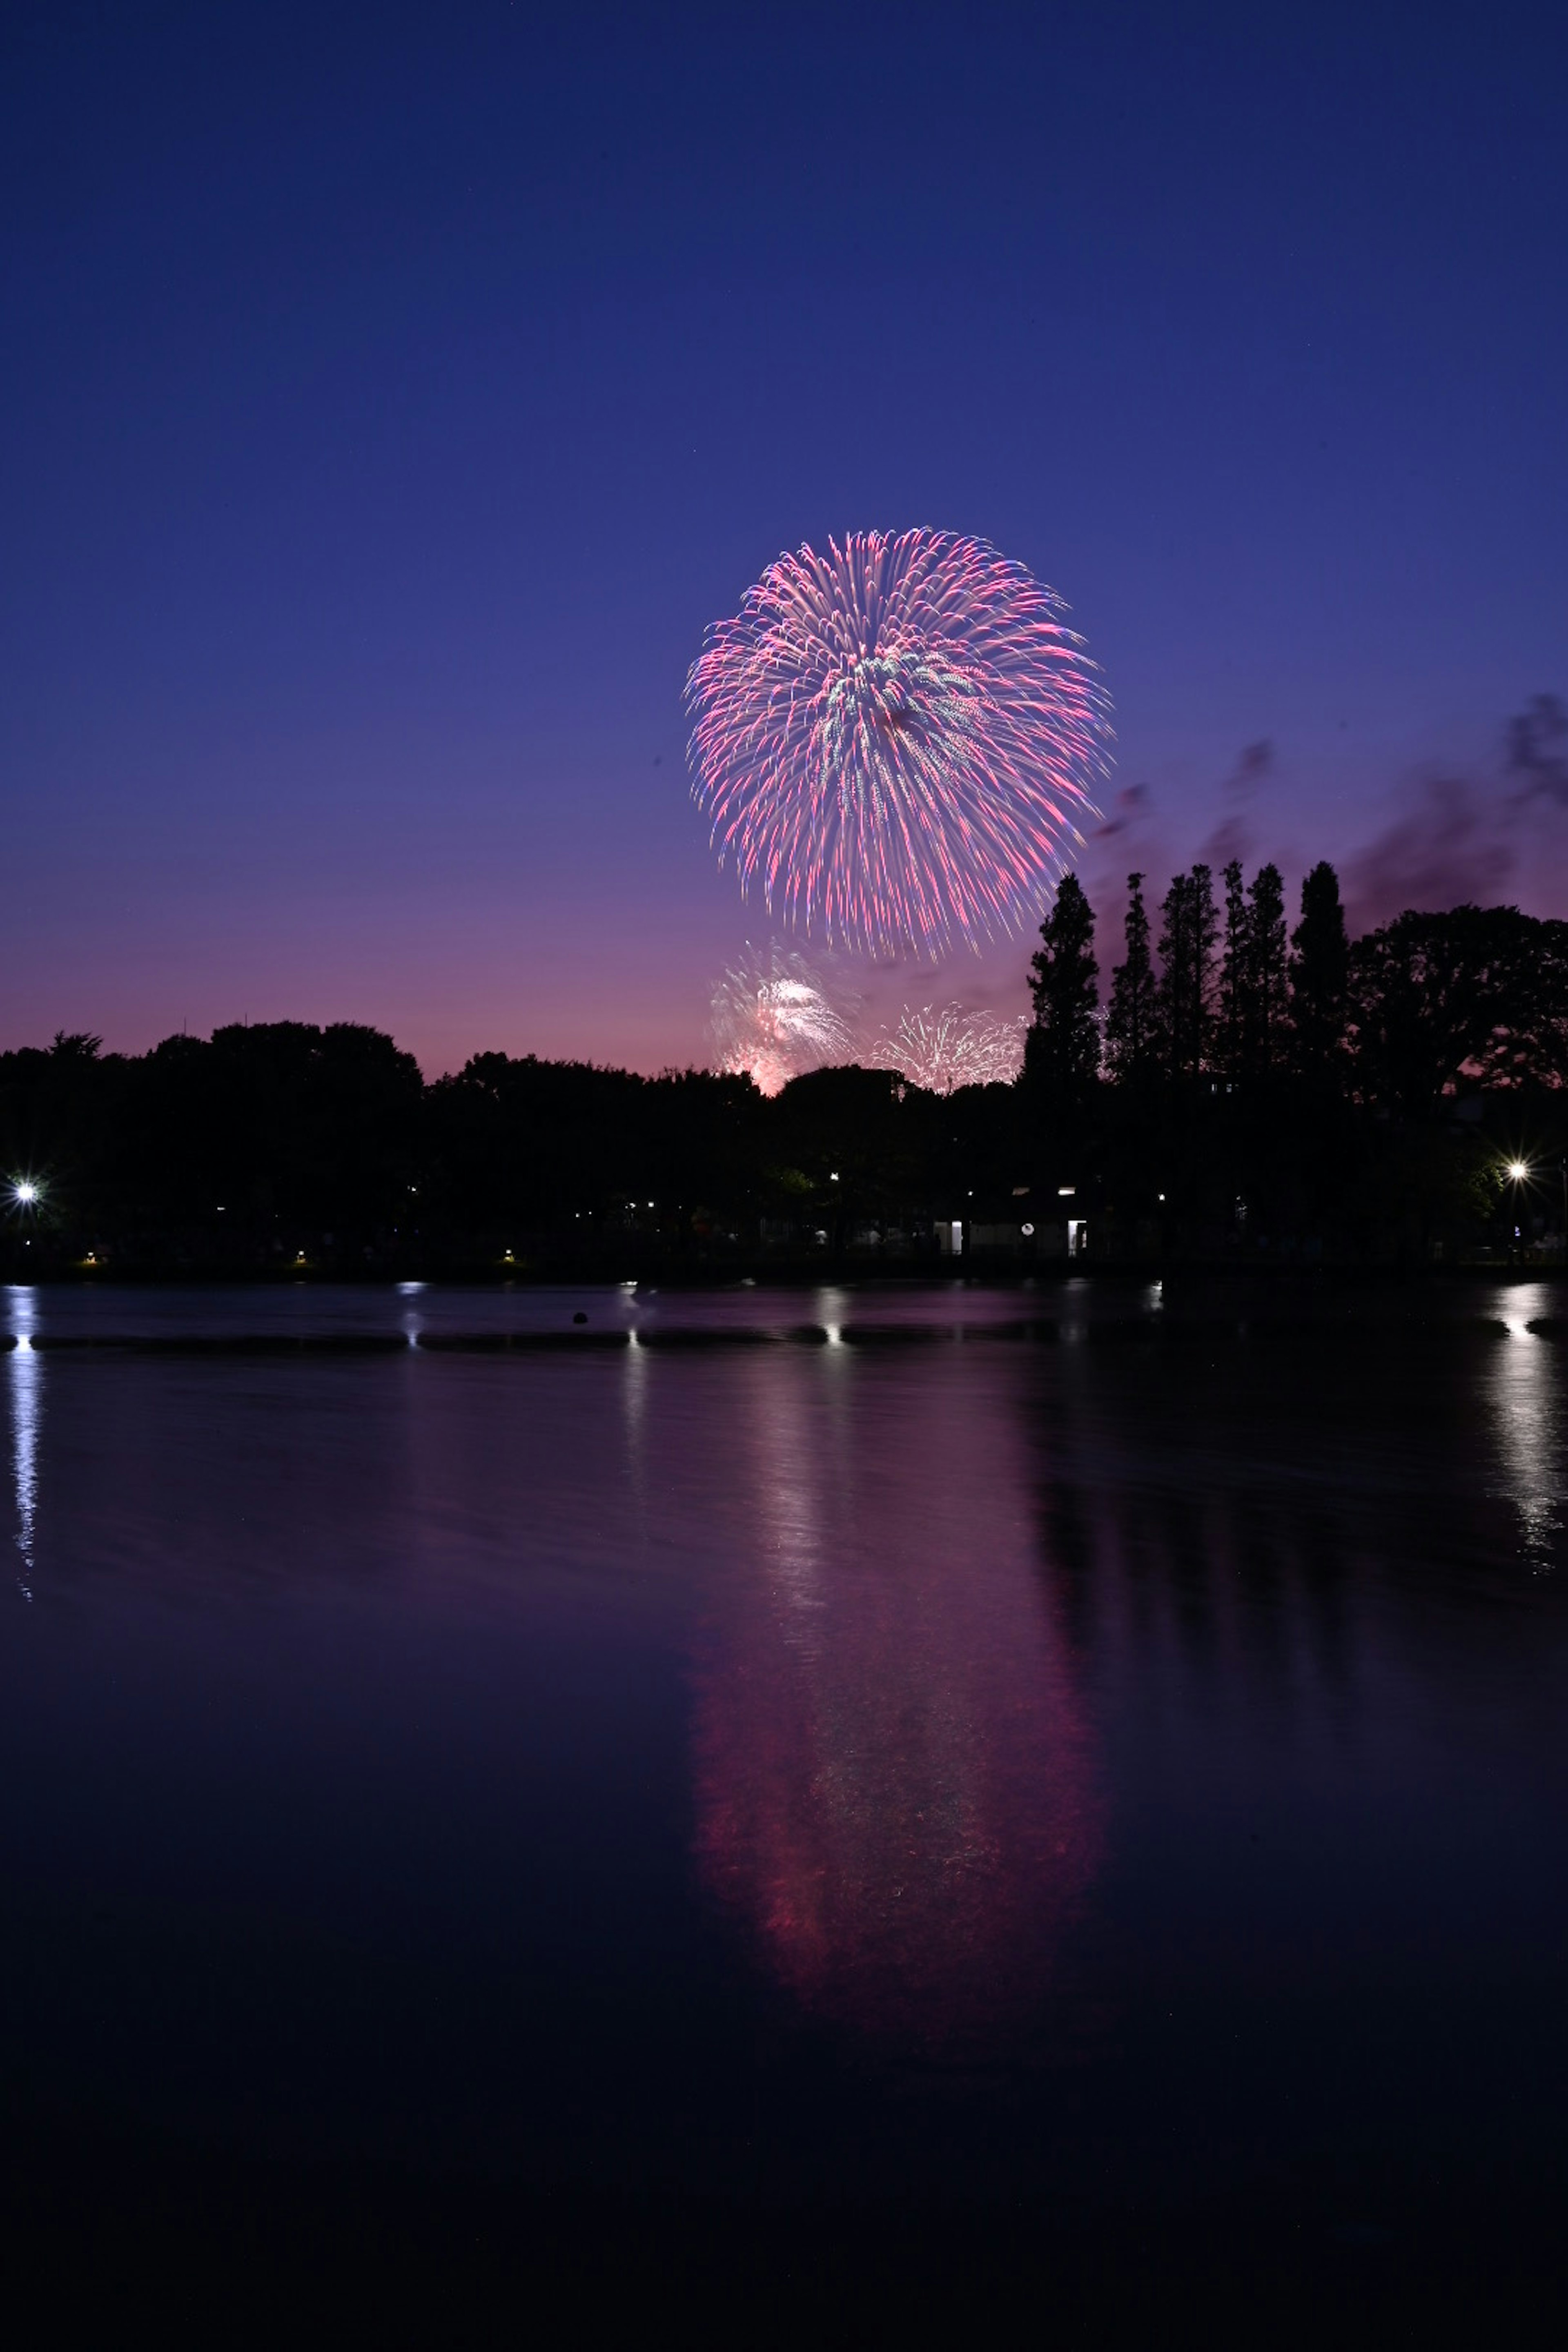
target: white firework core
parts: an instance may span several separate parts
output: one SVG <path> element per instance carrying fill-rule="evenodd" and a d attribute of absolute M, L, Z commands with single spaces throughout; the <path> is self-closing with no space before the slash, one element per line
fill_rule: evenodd
<path fill-rule="evenodd" d="M 964 1086 L 1013 1083 L 1022 1070 L 1026 1019 L 1023 1014 L 1008 1019 L 950 1004 L 943 1007 L 904 1008 L 895 1030 L 884 1030 L 869 1055 L 871 1066 L 899 1071 L 910 1083 L 942 1096 Z"/>
<path fill-rule="evenodd" d="M 727 970 L 712 993 L 711 1020 L 716 1070 L 728 1075 L 749 1075 L 763 1095 L 775 1096 L 792 1079 L 816 1068 L 849 1062 L 855 1056 L 851 1025 L 835 1001 L 830 982 L 804 958 L 775 944 L 762 951 L 750 950 L 739 967 Z"/>

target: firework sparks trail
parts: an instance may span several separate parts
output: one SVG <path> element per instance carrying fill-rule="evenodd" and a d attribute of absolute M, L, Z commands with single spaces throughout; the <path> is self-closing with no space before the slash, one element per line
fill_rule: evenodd
<path fill-rule="evenodd" d="M 1023 1014 L 1011 1019 L 967 1012 L 955 1003 L 941 1008 L 904 1008 L 895 1031 L 884 1031 L 869 1055 L 870 1066 L 899 1071 L 910 1083 L 942 1096 L 969 1085 L 1011 1084 L 1022 1070 L 1026 1019 Z"/>
<path fill-rule="evenodd" d="M 955 945 L 1013 933 L 1037 913 L 1081 838 L 1075 819 L 1095 814 L 1090 789 L 1108 766 L 1110 700 L 1056 593 L 980 539 L 919 530 L 899 534 L 858 533 L 777 560 L 747 593 L 738 614 L 713 626 L 686 681 L 694 794 L 708 814 L 721 863 L 733 856 L 744 892 L 759 887 L 769 910 L 833 943 L 883 956 L 910 946 L 934 958 Z"/>
<path fill-rule="evenodd" d="M 836 1003 L 827 980 L 805 959 L 774 943 L 765 951 L 750 950 L 739 968 L 727 970 L 713 993 L 711 1013 L 716 1069 L 727 1075 L 749 1074 L 763 1095 L 776 1095 L 789 1080 L 813 1069 L 853 1059 L 854 1045 L 850 1024 Z"/>

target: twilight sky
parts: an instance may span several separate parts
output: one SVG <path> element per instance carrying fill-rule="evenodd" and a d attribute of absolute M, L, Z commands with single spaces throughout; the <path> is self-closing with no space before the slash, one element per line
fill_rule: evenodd
<path fill-rule="evenodd" d="M 1214 852 L 1339 861 L 1359 919 L 1474 895 L 1568 914 L 1568 807 L 1504 772 L 1504 723 L 1535 694 L 1568 694 L 1567 21 L 1559 8 L 788 7 L 550 10 L 482 0 L 430 5 L 43 5 L 8 8 L 0 33 L 0 494 L 4 500 L 0 1046 L 89 1027 L 122 1049 L 240 1017 L 374 1021 L 439 1071 L 487 1045 L 658 1066 L 703 1058 L 709 979 L 768 921 L 716 867 L 686 783 L 680 686 L 702 632 L 779 551 L 847 528 L 922 524 L 986 535 L 1067 596 L 1117 702 L 1118 773 L 1082 869 L 1115 953 L 1121 875 Z M 1021 1004 L 1026 944 L 870 979 L 870 1000 Z"/>

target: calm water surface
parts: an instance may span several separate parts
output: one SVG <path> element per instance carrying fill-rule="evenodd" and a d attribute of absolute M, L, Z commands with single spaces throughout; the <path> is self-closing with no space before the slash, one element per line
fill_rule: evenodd
<path fill-rule="evenodd" d="M 1174 2211 L 1280 2186 L 1333 2242 L 1396 2241 L 1456 2178 L 1482 2200 L 1563 2191 L 1568 1936 L 1563 1293 L 1531 1284 L 1342 1291 L 1068 1285 L 1030 1290 L 547 1291 L 0 1292 L 10 1527 L 0 1664 L 0 2038 L 28 2111 L 289 2164 L 379 2159 L 533 2189 L 701 2195 L 756 2209 L 913 2198 L 931 2208 Z"/>

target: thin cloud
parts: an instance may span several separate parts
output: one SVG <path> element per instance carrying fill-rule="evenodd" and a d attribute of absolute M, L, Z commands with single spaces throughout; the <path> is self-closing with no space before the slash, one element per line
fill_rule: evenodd
<path fill-rule="evenodd" d="M 1263 738 L 1243 748 L 1238 756 L 1237 766 L 1226 782 L 1224 788 L 1229 794 L 1248 795 L 1271 774 L 1275 764 L 1274 746 L 1271 739 Z"/>
<path fill-rule="evenodd" d="M 1220 789 L 1230 805 L 1204 845 L 1200 854 L 1203 861 L 1220 870 L 1233 860 L 1246 861 L 1254 849 L 1254 833 L 1249 812 L 1254 794 L 1275 771 L 1275 752 L 1272 740 L 1265 737 L 1241 749 L 1235 767 Z"/>
<path fill-rule="evenodd" d="M 1146 784 L 1139 783 L 1122 789 L 1117 794 L 1111 817 L 1098 827 L 1091 838 L 1097 841 L 1106 841 L 1127 832 L 1147 813 L 1151 799 L 1150 788 Z"/>
<path fill-rule="evenodd" d="M 1556 695 L 1542 694 L 1533 697 L 1524 710 L 1510 721 L 1507 731 L 1507 770 L 1517 782 L 1516 798 L 1522 803 L 1544 797 L 1560 805 L 1568 805 L 1568 708 Z"/>
<path fill-rule="evenodd" d="M 1407 909 L 1434 913 L 1468 902 L 1494 902 L 1506 888 L 1518 865 L 1517 845 L 1507 836 L 1509 809 L 1465 778 L 1436 776 L 1424 780 L 1417 804 L 1395 820 L 1363 850 L 1346 863 L 1345 893 L 1352 930 L 1369 929 Z"/>

